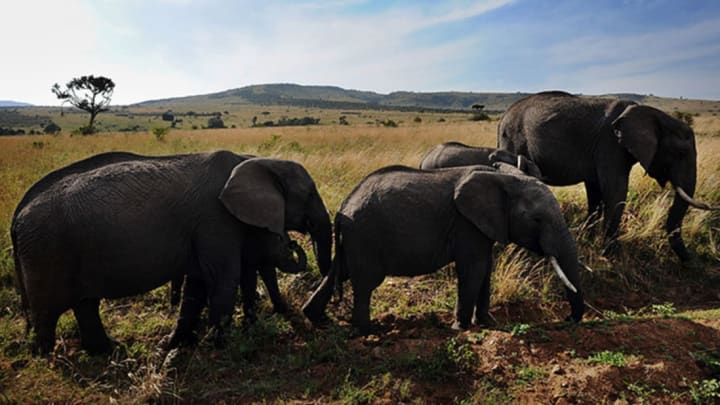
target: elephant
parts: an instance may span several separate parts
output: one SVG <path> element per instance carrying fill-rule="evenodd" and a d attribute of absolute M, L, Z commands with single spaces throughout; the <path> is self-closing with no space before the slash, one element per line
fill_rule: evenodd
<path fill-rule="evenodd" d="M 588 201 L 588 217 L 599 214 L 601 209 L 604 217 L 604 236 L 610 251 L 617 247 L 618 230 L 624 208 L 631 168 L 637 161 L 663 188 L 669 180 L 676 192 L 665 226 L 671 248 L 683 262 L 691 258 L 681 235 L 681 225 L 689 204 L 704 209 L 712 208 L 693 199 L 696 183 L 696 148 L 693 130 L 680 121 L 657 109 L 630 101 L 595 97 L 582 97 L 559 91 L 550 91 L 529 96 L 511 105 L 502 118 L 498 126 L 497 145 L 499 149 L 526 156 L 539 167 L 547 184 L 561 186 L 584 183 Z"/>
<path fill-rule="evenodd" d="M 472 324 L 485 324 L 488 320 L 491 272 L 493 267 L 492 248 L 494 242 L 506 243 L 511 242 L 548 257 L 565 284 L 571 308 L 570 319 L 580 322 L 584 312 L 584 302 L 579 283 L 579 267 L 576 244 L 564 220 L 559 204 L 547 186 L 533 177 L 504 174 L 483 166 L 471 166 L 425 171 L 402 166 L 390 166 L 374 172 L 363 179 L 343 201 L 334 221 L 336 251 L 330 271 L 303 307 L 304 314 L 313 324 L 326 321 L 325 308 L 333 293 L 334 286 L 349 278 L 353 289 L 352 327 L 362 334 L 368 334 L 370 325 L 369 311 L 372 292 L 388 276 L 415 276 L 432 273 L 451 262 L 455 262 L 458 290 L 453 329 L 466 329 Z"/>
<path fill-rule="evenodd" d="M 509 152 L 488 147 L 474 147 L 458 142 L 452 141 L 437 145 L 427 152 L 421 161 L 419 168 L 425 170 L 462 166 L 481 165 L 490 165 L 494 162 L 502 162 L 514 165 L 519 169 L 528 175 L 538 178 L 542 177 L 541 173 L 535 164 L 524 156 L 520 155 L 516 155 Z"/>
<path fill-rule="evenodd" d="M 246 321 L 252 322 L 256 319 L 255 308 L 257 279 L 252 269 L 256 269 L 262 279 L 273 306 L 274 313 L 286 313 L 288 309 L 287 305 L 281 295 L 279 290 L 275 268 L 285 273 L 296 274 L 307 270 L 307 257 L 301 246 L 289 237 L 287 233 L 280 235 L 265 233 L 256 238 L 246 241 L 242 255 L 243 278 L 246 274 L 248 276 L 241 281 L 241 287 L 247 292 L 243 294 L 243 308 Z M 186 277 L 182 276 L 177 279 L 171 281 L 170 298 L 171 307 L 180 304 L 182 286 Z"/>
<path fill-rule="evenodd" d="M 111 299 L 143 293 L 172 280 L 186 277 L 180 312 L 175 329 L 168 339 L 168 348 L 196 342 L 194 330 L 203 307 L 207 302 L 216 344 L 222 345 L 224 329 L 230 324 L 237 287 L 250 272 L 243 272 L 243 252 L 249 241 L 272 235 L 283 236 L 288 229 L 310 234 L 320 272 L 327 275 L 331 261 L 332 229 L 328 213 L 312 178 L 300 164 L 290 161 L 265 158 L 252 158 L 227 151 L 157 157 L 141 156 L 123 152 L 112 152 L 94 156 L 49 173 L 30 188 L 19 203 L 12 218 L 11 235 L 18 284 L 29 328 L 34 328 L 33 353 L 46 354 L 53 350 L 58 317 L 68 309 L 72 309 L 79 325 L 82 347 L 92 354 L 110 351 L 112 344 L 103 327 L 98 310 L 100 298 Z"/>

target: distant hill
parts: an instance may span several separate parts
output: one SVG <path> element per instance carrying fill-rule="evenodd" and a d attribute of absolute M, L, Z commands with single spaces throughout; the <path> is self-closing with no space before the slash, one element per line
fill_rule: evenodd
<path fill-rule="evenodd" d="M 0 107 L 28 107 L 33 105 L 31 104 L 22 102 L 18 102 L 9 100 L 0 100 Z"/>
<path fill-rule="evenodd" d="M 253 85 L 210 94 L 145 101 L 134 105 L 144 107 L 185 109 L 208 107 L 219 108 L 225 105 L 275 105 L 330 109 L 380 109 L 407 110 L 468 111 L 476 104 L 483 105 L 486 112 L 503 112 L 513 103 L 531 94 L 526 92 L 504 93 L 476 92 L 418 92 L 400 91 L 384 94 L 369 91 L 349 90 L 334 86 L 308 86 L 288 83 Z M 647 104 L 668 110 L 678 109 L 691 112 L 707 110 L 709 104 L 718 105 L 719 101 L 676 99 L 628 93 L 621 94 L 607 94 L 602 96 L 634 100 L 639 103 Z"/>
<path fill-rule="evenodd" d="M 349 90 L 333 86 L 308 86 L 293 84 L 264 84 L 250 86 L 204 95 L 145 101 L 135 105 L 142 106 L 171 105 L 178 107 L 182 105 L 201 105 L 207 103 L 273 105 L 288 105 L 315 108 L 362 109 L 401 109 L 468 110 L 475 104 L 484 105 L 486 110 L 495 111 L 502 111 L 515 101 L 530 93 L 485 93 L 463 92 L 434 92 L 430 93 L 401 91 L 388 94 L 382 94 L 369 91 Z"/>

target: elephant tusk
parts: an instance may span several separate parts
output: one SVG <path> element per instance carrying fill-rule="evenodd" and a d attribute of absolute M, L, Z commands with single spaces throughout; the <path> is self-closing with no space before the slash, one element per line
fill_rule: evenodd
<path fill-rule="evenodd" d="M 699 209 L 708 210 L 720 210 L 720 207 L 714 207 L 707 205 L 709 204 L 699 202 L 695 200 L 691 197 L 678 185 L 675 189 L 677 193 L 681 198 L 694 207 Z"/>
<path fill-rule="evenodd" d="M 591 273 L 595 271 L 590 267 L 587 265 L 583 263 L 580 263 L 583 268 L 587 271 Z"/>
<path fill-rule="evenodd" d="M 549 256 L 550 261 L 554 269 L 563 283 L 574 293 L 577 293 L 577 290 L 573 284 L 569 280 L 563 271 L 559 264 L 557 260 L 554 256 Z"/>
<path fill-rule="evenodd" d="M 523 156 L 519 155 L 517 157 L 517 168 L 521 170 L 522 157 Z"/>

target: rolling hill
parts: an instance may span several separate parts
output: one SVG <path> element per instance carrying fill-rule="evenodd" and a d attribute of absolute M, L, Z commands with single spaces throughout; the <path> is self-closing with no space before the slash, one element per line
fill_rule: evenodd
<path fill-rule="evenodd" d="M 531 93 L 524 92 L 506 93 L 478 92 L 420 92 L 400 91 L 384 94 L 369 91 L 349 90 L 334 86 L 309 86 L 285 83 L 253 85 L 210 94 L 145 101 L 134 105 L 146 107 L 186 108 L 210 104 L 217 105 L 277 105 L 333 109 L 383 109 L 416 110 L 421 109 L 451 111 L 469 111 L 474 104 L 483 105 L 487 112 L 502 112 L 515 102 Z M 628 93 L 621 94 L 607 94 L 602 96 L 629 99 L 640 103 L 652 105 L 667 110 L 675 109 L 692 112 L 720 110 L 720 101 L 678 99 Z"/>

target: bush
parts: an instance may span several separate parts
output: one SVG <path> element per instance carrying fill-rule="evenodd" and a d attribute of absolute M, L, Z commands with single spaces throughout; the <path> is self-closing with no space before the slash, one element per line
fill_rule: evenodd
<path fill-rule="evenodd" d="M 209 119 L 208 122 L 207 128 L 211 129 L 224 128 L 225 128 L 225 125 L 223 121 L 219 116 L 216 116 Z"/>
<path fill-rule="evenodd" d="M 156 141 L 164 141 L 165 135 L 170 132 L 170 128 L 168 127 L 154 127 L 153 129 L 152 127 L 152 132 L 155 137 Z"/>
<path fill-rule="evenodd" d="M 46 134 L 56 134 L 60 132 L 61 132 L 61 127 L 55 123 L 54 122 L 50 122 L 49 124 L 44 127 L 43 132 Z"/>

